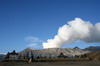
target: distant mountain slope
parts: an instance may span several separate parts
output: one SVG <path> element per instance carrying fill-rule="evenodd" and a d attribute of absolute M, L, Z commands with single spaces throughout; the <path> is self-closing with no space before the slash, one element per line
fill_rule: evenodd
<path fill-rule="evenodd" d="M 90 52 L 100 51 L 100 46 L 91 46 L 86 48 L 83 50 L 92 51 Z"/>
<path fill-rule="evenodd" d="M 90 60 L 100 60 L 100 51 L 95 51 L 97 52 L 92 52 L 87 54 L 88 57 L 92 59 Z"/>
<path fill-rule="evenodd" d="M 4 54 L 0 54 L 0 61 L 4 60 L 5 56 Z"/>
<path fill-rule="evenodd" d="M 27 54 L 31 53 L 35 58 L 38 57 L 55 57 L 55 58 L 59 56 L 61 52 L 62 53 L 64 54 L 64 55 L 69 57 L 77 55 L 81 55 L 89 52 L 84 50 L 77 48 L 79 47 L 74 47 L 76 48 L 56 48 L 42 49 L 37 49 L 27 48 L 19 53 L 21 57 L 22 56 L 27 56 Z"/>

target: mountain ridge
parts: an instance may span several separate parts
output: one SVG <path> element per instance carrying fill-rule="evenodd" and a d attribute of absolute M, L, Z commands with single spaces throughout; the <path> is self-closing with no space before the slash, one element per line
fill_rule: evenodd
<path fill-rule="evenodd" d="M 63 53 L 65 56 L 72 57 L 76 55 L 81 55 L 87 53 L 89 53 L 89 51 L 86 51 L 81 49 L 77 47 L 75 48 L 55 48 L 41 49 L 37 49 L 27 48 L 19 53 L 21 56 L 28 56 L 26 55 L 30 53 L 35 57 L 33 58 L 42 57 L 57 57 L 61 54 L 59 53 Z"/>
<path fill-rule="evenodd" d="M 87 50 L 91 52 L 100 51 L 100 46 L 90 46 L 84 49 L 85 50 L 87 51 Z"/>

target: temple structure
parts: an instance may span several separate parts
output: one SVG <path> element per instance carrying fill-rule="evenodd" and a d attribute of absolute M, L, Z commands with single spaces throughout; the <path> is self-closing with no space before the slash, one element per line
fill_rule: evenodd
<path fill-rule="evenodd" d="M 6 60 L 18 60 L 18 52 L 17 54 L 15 50 L 12 50 L 14 51 L 10 53 L 8 52 L 6 56 Z"/>

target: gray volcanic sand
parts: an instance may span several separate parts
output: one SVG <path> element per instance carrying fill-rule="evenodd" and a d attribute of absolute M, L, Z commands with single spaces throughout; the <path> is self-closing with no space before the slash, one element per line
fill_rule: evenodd
<path fill-rule="evenodd" d="M 20 62 L 0 62 L 0 66 L 100 66 L 100 61 L 65 61 L 67 62 L 63 61 L 65 62 L 34 62 L 30 63 Z"/>

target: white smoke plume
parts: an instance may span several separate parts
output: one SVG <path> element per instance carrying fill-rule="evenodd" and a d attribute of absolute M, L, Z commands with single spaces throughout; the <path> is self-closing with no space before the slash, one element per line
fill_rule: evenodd
<path fill-rule="evenodd" d="M 43 48 L 59 48 L 65 43 L 72 43 L 76 41 L 76 40 L 80 40 L 88 43 L 96 42 L 100 42 L 100 23 L 97 23 L 94 25 L 88 21 L 85 21 L 79 18 L 75 18 L 74 20 L 67 22 L 69 23 L 64 25 L 58 29 L 58 33 L 59 34 L 55 35 L 54 39 L 48 39 L 46 43 L 43 43 Z"/>

